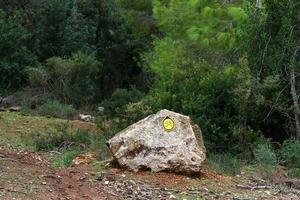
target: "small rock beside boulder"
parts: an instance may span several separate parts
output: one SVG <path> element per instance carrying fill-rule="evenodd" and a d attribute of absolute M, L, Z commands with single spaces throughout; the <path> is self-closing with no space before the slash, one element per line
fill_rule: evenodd
<path fill-rule="evenodd" d="M 206 159 L 206 151 L 203 143 L 201 130 L 198 126 L 193 124 L 189 117 L 167 110 L 160 110 L 157 114 L 151 115 L 144 119 L 130 126 L 119 133 L 107 143 L 113 155 L 121 167 L 124 167 L 130 170 L 137 171 L 143 169 L 150 169 L 154 172 L 163 171 L 169 171 L 181 173 L 196 173 L 200 171 L 202 162 Z"/>
<path fill-rule="evenodd" d="M 13 106 L 15 107 L 10 107 L 9 110 L 11 112 L 20 112 L 21 111 L 21 107 L 19 106 Z"/>
<path fill-rule="evenodd" d="M 97 107 L 97 112 L 100 113 L 104 113 L 105 109 L 104 107 Z"/>
<path fill-rule="evenodd" d="M 7 108 L 4 107 L 0 107 L 0 112 L 8 112 L 6 111 L 13 112 L 20 112 L 21 111 L 21 107 L 19 106 L 15 106 Z"/>
<path fill-rule="evenodd" d="M 79 114 L 78 117 L 79 120 L 86 122 L 93 122 L 95 118 L 92 116 L 91 115 Z"/>

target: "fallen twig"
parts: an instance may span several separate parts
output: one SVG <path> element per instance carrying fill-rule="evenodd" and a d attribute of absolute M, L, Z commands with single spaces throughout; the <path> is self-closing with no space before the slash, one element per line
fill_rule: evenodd
<path fill-rule="evenodd" d="M 252 190 L 263 189 L 271 189 L 274 187 L 272 186 L 265 185 L 257 186 L 253 186 L 245 185 L 237 184 L 239 185 L 235 185 L 239 188 Z"/>

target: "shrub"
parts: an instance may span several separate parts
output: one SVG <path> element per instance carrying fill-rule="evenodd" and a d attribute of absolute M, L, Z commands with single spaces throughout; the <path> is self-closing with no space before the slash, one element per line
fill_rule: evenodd
<path fill-rule="evenodd" d="M 259 144 L 255 150 L 254 152 L 255 160 L 256 164 L 262 167 L 267 171 L 272 171 L 278 164 L 278 162 L 277 157 L 271 145 L 269 144 Z"/>
<path fill-rule="evenodd" d="M 31 68 L 27 70 L 29 77 L 30 82 L 32 87 L 37 87 L 42 88 L 46 92 L 54 94 L 57 98 L 65 102 L 71 102 L 78 106 L 90 103 L 95 101 L 96 94 L 98 94 L 97 80 L 99 69 L 100 64 L 96 60 L 95 56 L 82 53 L 78 52 L 80 53 L 73 54 L 71 58 L 65 59 L 57 57 L 50 58 L 46 61 L 46 65 L 42 67 L 38 68 Z"/>
<path fill-rule="evenodd" d="M 282 158 L 285 163 L 290 167 L 295 168 L 299 168 L 300 170 L 300 141 L 292 140 L 286 140 L 283 144 L 283 145 L 280 152 Z"/>
<path fill-rule="evenodd" d="M 28 84 L 27 79 L 26 70 L 27 66 L 35 66 L 39 65 L 37 57 L 30 51 L 30 43 L 32 36 L 28 31 L 23 25 L 25 22 L 26 17 L 22 14 L 21 10 L 14 12 L 12 16 L 9 15 L 9 12 L 6 13 L 1 6 L 0 11 L 0 78 L 0 90 L 6 91 L 6 90 L 10 91 L 11 90 L 19 89 Z"/>
<path fill-rule="evenodd" d="M 128 103 L 134 103 L 139 101 L 144 95 L 142 92 L 134 88 L 130 89 L 132 90 L 122 89 L 119 88 L 115 90 L 110 99 L 104 100 L 102 103 L 106 110 L 106 113 L 112 116 L 117 115 L 122 115 L 123 111 L 124 113 L 125 108 Z"/>
<path fill-rule="evenodd" d="M 63 152 L 52 160 L 52 162 L 51 166 L 55 168 L 62 168 L 67 167 L 71 165 L 72 161 L 80 152 L 79 150 L 75 149 L 71 150 L 67 150 Z"/>
<path fill-rule="evenodd" d="M 31 140 L 33 140 L 33 144 L 34 144 L 37 151 L 63 150 L 67 150 L 74 147 L 78 149 L 81 148 L 85 148 L 89 145 L 90 145 L 93 138 L 93 135 L 87 130 L 83 129 L 79 129 L 75 132 L 72 131 L 68 123 L 65 124 L 57 127 L 56 127 L 52 130 L 46 133 L 33 133 L 31 136 Z"/>
<path fill-rule="evenodd" d="M 78 129 L 74 134 L 73 133 L 69 139 L 71 141 L 78 144 L 82 144 L 87 145 L 91 144 L 92 138 L 92 134 L 86 129 Z"/>
<path fill-rule="evenodd" d="M 52 117 L 68 119 L 73 118 L 76 114 L 76 110 L 70 105 L 63 104 L 56 100 L 49 100 L 42 104 L 42 105 L 37 107 L 36 112 L 39 115 Z"/>
<path fill-rule="evenodd" d="M 136 122 L 155 112 L 153 109 L 149 104 L 146 99 L 143 100 L 138 102 L 132 103 L 127 104 L 124 109 L 124 117 L 129 124 L 135 123 Z"/>
<path fill-rule="evenodd" d="M 39 133 L 33 135 L 33 140 L 35 145 L 35 149 L 38 151 L 48 151 L 56 149 L 62 144 L 64 140 L 62 136 L 62 135 L 55 133 L 50 133 L 46 135 Z"/>

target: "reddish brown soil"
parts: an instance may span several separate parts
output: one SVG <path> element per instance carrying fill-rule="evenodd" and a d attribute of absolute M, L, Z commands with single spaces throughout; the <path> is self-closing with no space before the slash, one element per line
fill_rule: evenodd
<path fill-rule="evenodd" d="M 56 170 L 49 168 L 47 162 L 43 161 L 41 154 L 24 152 L 14 152 L 16 151 L 1 148 L 0 151 L 1 174 L 0 183 L 0 199 L 3 200 L 19 199 L 26 200 L 36 199 L 51 200 L 57 199 L 65 200 L 69 199 L 76 200 L 94 200 L 117 199 L 107 192 L 106 192 L 101 182 L 91 182 L 88 177 L 92 174 L 84 169 L 79 169 L 73 168 L 60 170 Z"/>
<path fill-rule="evenodd" d="M 52 169 L 45 158 L 46 154 L 12 150 L 4 147 L 0 147 L 0 200 L 10 200 L 14 199 L 23 200 L 105 200 L 132 199 L 147 199 L 164 200 L 168 199 L 174 194 L 178 199 L 219 199 L 225 200 L 238 199 L 296 199 L 300 199 L 299 194 L 294 190 L 285 190 L 281 189 L 277 191 L 276 186 L 272 189 L 253 189 L 237 187 L 241 185 L 251 184 L 251 180 L 244 177 L 239 178 L 220 175 L 204 170 L 199 176 L 191 177 L 163 172 L 158 173 L 144 172 L 135 173 L 114 168 L 106 169 L 104 173 L 91 170 L 90 165 L 76 166 L 65 169 Z"/>

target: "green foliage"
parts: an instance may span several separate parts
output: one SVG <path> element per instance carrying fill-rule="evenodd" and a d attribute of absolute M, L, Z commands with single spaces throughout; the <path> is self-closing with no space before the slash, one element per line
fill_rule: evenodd
<path fill-rule="evenodd" d="M 111 127 L 111 129 L 109 129 L 107 128 L 103 133 L 102 131 L 94 135 L 92 145 L 91 143 L 90 149 L 97 153 L 97 157 L 101 160 L 111 159 L 113 156 L 110 149 L 109 148 L 106 143 L 106 142 L 118 132 L 123 129 L 116 129 Z"/>
<path fill-rule="evenodd" d="M 247 59 L 249 68 L 251 73 L 255 79 L 257 90 L 253 89 L 257 104 L 255 107 L 260 109 L 260 114 L 256 114 L 255 121 L 260 122 L 259 126 L 263 129 L 266 135 L 271 136 L 276 140 L 281 142 L 287 138 L 288 133 L 294 132 L 294 128 L 289 119 L 294 117 L 293 115 L 294 109 L 291 105 L 290 78 L 290 70 L 294 69 L 295 73 L 299 73 L 299 67 L 297 67 L 298 59 L 299 36 L 300 36 L 299 28 L 296 28 L 299 20 L 297 15 L 299 8 L 299 1 L 295 0 L 284 0 L 280 1 L 264 1 L 261 8 L 257 8 L 254 2 L 248 4 L 247 11 L 248 18 L 238 32 L 240 36 L 238 40 L 241 45 L 240 49 Z M 299 82 L 296 77 L 296 88 L 299 88 Z"/>
<path fill-rule="evenodd" d="M 296 168 L 300 169 L 300 141 L 290 140 L 286 140 L 283 144 L 282 148 L 281 149 L 280 154 L 282 158 L 284 163 L 288 165 L 289 167 Z"/>
<path fill-rule="evenodd" d="M 157 38 L 154 42 L 154 47 L 153 51 L 145 55 L 146 64 L 155 75 L 155 84 L 150 93 L 155 103 L 154 108 L 166 108 L 190 115 L 197 124 L 202 128 L 208 148 L 220 151 L 227 150 L 231 146 L 230 151 L 235 150 L 240 150 L 244 147 L 238 146 L 239 141 L 250 142 L 251 139 L 246 138 L 248 130 L 252 130 L 243 124 L 243 119 L 248 113 L 244 110 L 248 103 L 243 103 L 245 99 L 241 99 L 245 94 L 234 96 L 238 91 L 247 90 L 251 93 L 252 82 L 250 73 L 246 65 L 242 65 L 239 61 L 233 61 L 227 58 L 234 55 L 232 50 L 237 46 L 235 35 L 242 22 L 246 19 L 246 15 L 243 9 L 233 4 L 228 4 L 225 6 L 221 6 L 218 1 L 167 1 L 163 2 L 158 0 L 153 2 L 154 9 L 153 10 L 157 25 L 164 34 L 164 38 Z M 245 98 L 250 99 L 250 95 L 248 93 Z M 246 88 L 239 89 L 241 84 Z M 234 20 L 237 26 L 232 26 Z M 245 137 L 241 137 L 242 132 Z M 240 107 L 235 106 L 239 103 Z"/>
<path fill-rule="evenodd" d="M 64 124 L 61 126 L 54 127 L 54 128 L 51 132 L 47 133 L 42 133 L 38 132 L 31 135 L 35 149 L 38 151 L 46 151 L 57 150 L 61 151 L 70 149 L 75 148 L 77 149 L 82 148 L 87 148 L 92 142 L 93 134 L 87 130 L 83 129 L 79 129 L 75 131 L 72 131 L 69 126 L 69 124 Z"/>
<path fill-rule="evenodd" d="M 206 1 L 190 0 L 186 1 L 182 0 L 178 1 L 168 1 L 164 2 L 157 0 L 153 1 L 153 10 L 156 21 L 161 31 L 165 33 L 166 35 L 175 39 L 184 39 L 190 42 L 191 44 L 196 45 L 200 48 L 209 48 L 213 47 L 215 51 L 226 51 L 235 46 L 234 33 L 231 24 L 232 19 L 236 20 L 237 25 L 243 21 L 241 19 L 246 18 L 246 15 L 242 9 L 231 4 L 229 4 L 227 9 L 219 4 L 219 1 Z M 222 34 L 223 38 L 227 37 L 223 44 L 214 38 L 216 34 Z M 201 52 L 206 53 L 210 52 Z"/>
<path fill-rule="evenodd" d="M 37 107 L 35 113 L 36 111 L 36 114 L 43 116 L 53 117 L 67 119 L 72 119 L 76 114 L 77 113 L 75 109 L 70 105 L 63 104 L 56 100 L 48 100 L 43 104 Z"/>
<path fill-rule="evenodd" d="M 91 145 L 90 144 L 92 143 L 92 137 L 93 137 L 91 133 L 90 134 L 89 130 L 85 129 L 78 129 L 75 133 L 71 134 L 68 139 L 73 142 L 77 144 Z"/>
<path fill-rule="evenodd" d="M 146 76 L 138 66 L 140 60 L 139 53 L 146 49 L 150 43 L 153 23 L 149 23 L 144 16 L 151 16 L 151 1 L 139 2 L 137 1 L 128 3 L 114 0 L 101 1 L 91 0 L 69 0 L 63 1 L 59 0 L 39 1 L 28 0 L 30 1 L 16 1 L 0 2 L 1 7 L 0 22 L 1 26 L 0 31 L 1 50 L 0 57 L 0 71 L 1 75 L 0 86 L 1 90 L 7 90 L 11 88 L 21 88 L 28 85 L 26 70 L 28 66 L 34 67 L 38 65 L 37 59 L 43 63 L 50 58 L 55 57 L 59 57 L 65 59 L 78 52 L 83 52 L 87 55 L 93 54 L 97 56 L 97 61 L 103 63 L 103 67 L 97 72 L 97 86 L 98 90 L 93 92 L 98 101 L 102 101 L 105 97 L 109 97 L 116 88 L 129 88 L 133 85 L 137 85 L 143 89 L 148 88 L 144 82 Z M 82 85 L 78 84 L 73 88 L 68 88 L 68 92 L 74 89 L 72 96 L 77 92 L 85 92 L 81 89 Z M 75 102 L 75 104 L 90 103 L 90 96 L 88 96 L 87 101 L 81 102 Z M 36 69 L 36 72 L 44 75 L 45 69 Z M 77 96 L 66 100 L 71 101 L 78 99 Z M 76 71 L 77 75 L 83 71 Z M 94 84 L 87 84 L 94 88 Z M 139 24 L 143 21 L 143 27 Z M 80 94 L 80 97 L 87 94 Z M 87 88 L 88 93 L 91 88 Z M 94 82 L 93 78 L 89 78 Z"/>
<path fill-rule="evenodd" d="M 104 170 L 106 167 L 107 169 L 107 166 L 108 162 L 106 161 L 92 161 L 91 166 L 94 171 L 100 172 Z"/>
<path fill-rule="evenodd" d="M 267 171 L 271 171 L 272 170 L 278 165 L 278 162 L 277 157 L 271 145 L 269 144 L 259 144 L 255 150 L 254 153 L 256 164 L 257 164 Z"/>
<path fill-rule="evenodd" d="M 22 25 L 23 21 L 23 17 L 22 12 L 16 11 L 12 17 L 8 15 L 0 8 L 0 78 L 0 90 L 3 89 L 5 90 L 18 89 L 27 84 L 26 68 L 29 66 L 34 66 L 38 64 L 36 57 L 28 48 L 28 43 L 31 35 Z"/>
<path fill-rule="evenodd" d="M 134 35 L 135 40 L 135 44 L 137 44 L 142 46 L 142 50 L 148 46 L 152 39 L 151 38 L 151 34 L 153 33 L 154 25 L 152 18 L 152 0 L 134 0 L 130 1 L 124 0 L 118 0 L 118 2 L 121 8 L 121 13 L 125 20 L 126 21 L 124 21 L 131 30 L 133 35 Z"/>
<path fill-rule="evenodd" d="M 125 107 L 123 113 L 123 118 L 128 122 L 126 123 L 131 124 L 135 123 L 140 120 L 155 112 L 155 110 L 149 105 L 151 104 L 149 99 L 144 99 L 140 101 L 133 103 L 128 103 Z"/>
<path fill-rule="evenodd" d="M 54 158 L 51 163 L 51 166 L 55 168 L 62 168 L 69 167 L 71 165 L 72 161 L 80 152 L 81 151 L 76 150 L 68 150 L 63 152 Z"/>
<path fill-rule="evenodd" d="M 38 10 L 35 17 L 41 18 L 36 25 L 37 27 L 37 31 L 36 36 L 38 39 L 35 46 L 36 54 L 43 60 L 55 56 L 68 56 L 79 51 L 92 52 L 94 48 L 92 44 L 94 40 L 94 36 L 96 33 L 96 27 L 94 23 L 84 16 L 81 12 L 84 12 L 78 8 L 78 1 L 69 0 L 65 1 L 57 0 L 52 0 L 48 1 L 43 1 L 36 4 Z"/>
<path fill-rule="evenodd" d="M 107 114 L 111 115 L 115 115 L 119 114 L 119 115 L 123 113 L 125 109 L 127 104 L 132 103 L 138 102 L 145 94 L 138 90 L 134 88 L 130 89 L 132 90 L 122 89 L 116 89 L 112 95 L 111 98 L 106 100 L 102 103 L 106 110 Z"/>
<path fill-rule="evenodd" d="M 299 179 L 300 175 L 300 168 L 292 168 L 288 170 L 288 175 L 292 177 L 298 177 Z"/>
<path fill-rule="evenodd" d="M 294 119 L 295 108 L 291 101 L 291 71 L 295 71 L 296 76 L 295 85 L 297 91 L 300 86 L 298 77 L 299 71 L 299 4 L 298 0 L 264 1 L 259 9 L 253 1 L 246 1 L 192 0 L 65 0 L 32 1 L 0 1 L 0 91 L 6 91 L 22 88 L 30 85 L 32 92 L 17 98 L 24 99 L 16 102 L 35 102 L 27 96 L 46 96 L 37 103 L 35 114 L 65 118 L 70 118 L 76 113 L 73 108 L 91 107 L 102 102 L 108 115 L 98 118 L 100 133 L 92 136 L 82 130 L 73 135 L 53 134 L 46 137 L 42 134 L 36 137 L 37 148 L 47 150 L 56 148 L 65 141 L 90 145 L 94 148 L 105 149 L 100 154 L 104 157 L 110 156 L 105 141 L 127 126 L 160 109 L 165 108 L 191 116 L 204 132 L 205 143 L 209 151 L 227 153 L 223 157 L 211 155 L 214 163 L 229 162 L 228 166 L 222 167 L 215 164 L 220 171 L 228 171 L 232 174 L 238 173 L 240 163 L 238 159 L 230 159 L 229 153 L 241 155 L 248 159 L 253 158 L 252 151 L 258 166 L 273 169 L 277 164 L 277 158 L 271 146 L 266 143 L 264 136 L 282 142 L 295 132 Z M 299 167 L 299 142 L 287 141 L 280 152 L 281 158 L 297 175 Z M 69 154 L 61 162 L 70 158 Z M 50 97 L 55 100 L 44 100 Z M 23 103 L 31 107 L 31 103 Z"/>
<path fill-rule="evenodd" d="M 174 44 L 174 51 L 168 46 L 157 46 L 160 50 L 153 60 L 151 67 L 155 71 L 159 71 L 156 84 L 151 94 L 159 108 L 167 108 L 190 115 L 195 122 L 200 125 L 204 133 L 208 148 L 219 151 L 228 150 L 228 146 L 232 150 L 243 150 L 244 146 L 240 146 L 239 142 L 241 138 L 241 132 L 246 136 L 242 139 L 250 143 L 259 138 L 259 134 L 247 127 L 241 128 L 245 115 L 252 114 L 245 111 L 245 107 L 250 105 L 247 101 L 249 101 L 250 96 L 244 92 L 251 92 L 251 80 L 246 78 L 249 73 L 245 68 L 239 68 L 235 66 L 227 66 L 222 69 L 215 68 L 206 62 L 200 63 L 196 63 L 189 59 L 188 55 L 185 54 L 180 45 Z M 164 49 L 165 47 L 170 49 Z"/>
<path fill-rule="evenodd" d="M 228 9 L 228 13 L 230 17 L 231 17 L 235 20 L 240 23 L 244 22 L 247 18 L 247 15 L 244 10 L 239 7 L 229 7 Z"/>
<path fill-rule="evenodd" d="M 65 102 L 72 103 L 77 106 L 86 104 L 95 101 L 96 93 L 99 91 L 97 85 L 97 77 L 99 70 L 100 65 L 97 61 L 93 55 L 89 55 L 82 53 L 73 54 L 71 58 L 65 59 L 56 57 L 48 59 L 45 66 L 42 68 L 31 68 L 28 70 L 29 78 L 32 87 L 38 87 L 43 88 L 43 90 L 53 94 L 59 99 Z"/>

